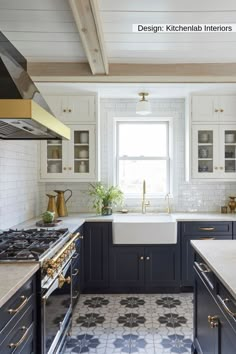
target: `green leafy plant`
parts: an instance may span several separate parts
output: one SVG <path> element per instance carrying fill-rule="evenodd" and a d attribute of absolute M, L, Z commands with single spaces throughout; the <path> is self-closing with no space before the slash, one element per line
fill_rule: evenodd
<path fill-rule="evenodd" d="M 108 215 L 112 213 L 112 205 L 117 205 L 122 203 L 123 199 L 123 192 L 116 186 L 112 186 L 108 187 L 104 186 L 101 182 L 98 182 L 94 184 L 90 184 L 89 194 L 94 197 L 93 203 L 93 207 L 99 215 L 101 213 L 104 215 Z"/>

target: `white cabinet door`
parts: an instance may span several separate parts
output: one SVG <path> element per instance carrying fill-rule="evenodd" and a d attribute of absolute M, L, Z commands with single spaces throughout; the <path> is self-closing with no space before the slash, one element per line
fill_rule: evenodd
<path fill-rule="evenodd" d="M 68 174 L 67 164 L 68 158 L 68 146 L 69 142 L 62 140 L 63 141 L 57 140 L 49 140 L 47 141 L 42 141 L 40 147 L 41 145 L 41 158 L 40 177 L 43 179 L 62 179 L 67 178 Z"/>
<path fill-rule="evenodd" d="M 71 123 L 75 123 L 76 124 L 82 122 L 95 123 L 96 121 L 95 108 L 95 96 L 69 96 L 68 99 L 68 110 L 67 121 Z"/>
<path fill-rule="evenodd" d="M 224 125 L 226 126 L 221 126 L 219 127 L 220 137 L 220 168 L 221 178 L 228 179 L 234 179 L 235 181 L 236 175 L 236 125 Z"/>
<path fill-rule="evenodd" d="M 214 96 L 192 96 L 192 121 L 195 122 L 202 122 L 204 123 L 218 121 L 218 115 L 216 111 L 215 113 L 215 101 Z"/>
<path fill-rule="evenodd" d="M 45 96 L 45 99 L 52 111 L 55 115 L 57 117 L 64 122 L 68 124 L 89 123 L 96 123 L 96 101 L 95 96 L 62 96 Z"/>
<path fill-rule="evenodd" d="M 95 125 L 80 125 L 74 126 L 70 125 L 72 138 L 69 147 L 69 158 L 68 162 L 70 178 L 73 178 L 77 180 L 86 180 L 95 181 L 97 177 L 96 170 L 97 163 L 96 162 L 96 150 L 95 148 L 96 144 L 96 140 Z"/>
<path fill-rule="evenodd" d="M 193 178 L 215 179 L 220 177 L 219 160 L 219 132 L 218 125 L 192 125 L 192 174 Z"/>
<path fill-rule="evenodd" d="M 225 123 L 229 122 L 236 123 L 236 96 L 219 96 L 218 99 L 219 119 L 220 123 Z"/>

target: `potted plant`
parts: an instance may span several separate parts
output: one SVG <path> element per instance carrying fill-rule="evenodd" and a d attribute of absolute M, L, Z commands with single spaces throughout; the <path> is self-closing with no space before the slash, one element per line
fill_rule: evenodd
<path fill-rule="evenodd" d="M 98 214 L 107 215 L 111 215 L 112 213 L 112 205 L 116 205 L 122 203 L 123 199 L 123 192 L 116 186 L 112 186 L 108 187 L 104 186 L 101 182 L 98 182 L 94 184 L 91 184 L 91 187 L 89 191 L 89 194 L 94 197 L 93 206 Z"/>

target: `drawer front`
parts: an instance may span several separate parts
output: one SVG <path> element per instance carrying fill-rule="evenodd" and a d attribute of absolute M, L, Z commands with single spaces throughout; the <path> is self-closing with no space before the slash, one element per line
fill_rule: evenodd
<path fill-rule="evenodd" d="M 210 236 L 214 237 L 218 235 L 227 235 L 232 237 L 232 222 L 213 222 L 207 221 L 201 222 L 197 221 L 199 222 L 183 222 L 182 225 L 182 234 L 185 235 L 193 235 L 200 236 L 204 238 L 206 236 L 210 237 Z"/>
<path fill-rule="evenodd" d="M 34 290 L 34 284 L 33 279 L 31 279 L 23 286 L 10 299 L 0 310 L 0 333 L 6 325 L 10 322 L 15 323 L 25 310 Z"/>
<path fill-rule="evenodd" d="M 0 353 L 8 354 L 13 353 L 21 353 L 23 348 L 31 335 L 32 335 L 32 329 L 34 326 L 34 313 L 31 308 L 29 308 L 15 325 L 13 329 L 8 334 L 4 340 L 0 345 Z"/>
<path fill-rule="evenodd" d="M 219 305 L 224 314 L 231 324 L 235 332 L 236 332 L 236 301 L 226 288 L 219 282 L 218 284 L 217 299 Z"/>

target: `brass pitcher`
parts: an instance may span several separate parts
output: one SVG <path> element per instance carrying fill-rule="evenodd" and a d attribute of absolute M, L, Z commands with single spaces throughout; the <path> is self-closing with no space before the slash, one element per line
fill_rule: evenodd
<path fill-rule="evenodd" d="M 53 191 L 57 193 L 57 202 L 56 204 L 58 212 L 58 215 L 62 217 L 63 216 L 68 216 L 68 213 L 66 205 L 67 201 L 71 198 L 72 194 L 72 191 L 69 189 L 64 190 L 66 191 L 55 190 Z M 64 195 L 67 191 L 71 193 L 70 194 L 68 198 L 66 200 Z"/>
<path fill-rule="evenodd" d="M 56 220 L 58 216 L 58 213 L 56 205 L 56 199 L 55 201 L 56 195 L 46 194 L 49 198 L 48 203 L 47 211 L 53 212 L 54 214 L 54 220 Z"/>

